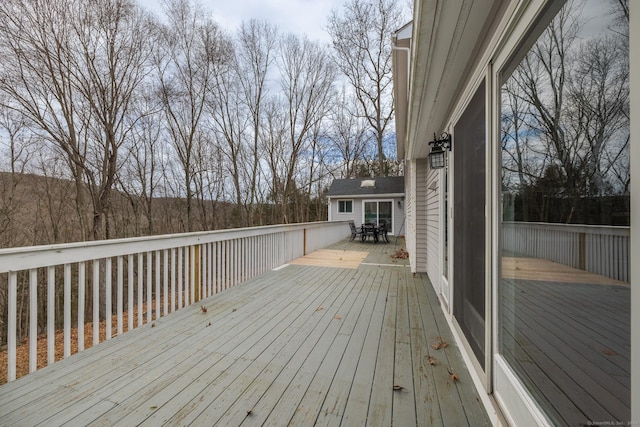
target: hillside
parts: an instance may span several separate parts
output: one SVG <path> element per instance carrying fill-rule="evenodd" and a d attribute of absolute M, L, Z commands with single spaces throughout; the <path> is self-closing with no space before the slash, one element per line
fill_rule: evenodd
<path fill-rule="evenodd" d="M 0 247 L 4 248 L 81 241 L 87 239 L 87 234 L 82 231 L 80 215 L 82 215 L 86 224 L 91 224 L 91 207 L 88 203 L 90 199 L 85 196 L 86 204 L 78 211 L 76 204 L 76 184 L 70 180 L 41 176 L 33 174 L 13 174 L 6 172 L 0 172 Z M 114 190 L 112 203 L 108 219 L 108 238 L 117 238 L 182 232 L 186 232 L 186 201 L 182 198 L 153 198 L 148 209 L 149 204 L 144 198 L 137 196 L 130 196 Z M 192 205 L 194 231 L 237 227 L 237 210 L 234 205 L 224 202 L 194 200 Z"/>

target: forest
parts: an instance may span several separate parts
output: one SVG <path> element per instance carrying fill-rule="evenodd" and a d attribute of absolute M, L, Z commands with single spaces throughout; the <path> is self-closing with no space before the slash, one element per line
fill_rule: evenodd
<path fill-rule="evenodd" d="M 252 19 L 242 23 L 235 32 L 225 31 L 196 0 L 166 0 L 161 17 L 150 13 L 132 0 L 5 0 L 0 6 L 0 191 L 0 248 L 320 220 L 326 219 L 325 191 L 333 178 L 401 174 L 401 165 L 395 158 L 390 35 L 408 19 L 408 11 L 392 0 L 351 0 L 325 18 L 331 46 L 296 34 L 287 34 L 268 22 Z"/>

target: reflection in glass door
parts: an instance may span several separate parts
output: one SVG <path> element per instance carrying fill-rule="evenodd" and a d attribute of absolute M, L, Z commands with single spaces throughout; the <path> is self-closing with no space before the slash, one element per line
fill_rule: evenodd
<path fill-rule="evenodd" d="M 501 127 L 501 267 L 498 288 L 498 328 L 499 352 L 532 398 L 554 425 L 626 425 L 630 419 L 630 305 L 629 248 L 630 224 L 629 121 L 629 62 L 628 16 L 621 2 L 584 1 L 568 2 L 525 48 L 505 67 L 501 77 L 500 123 Z"/>
<path fill-rule="evenodd" d="M 378 225 L 382 222 L 385 222 L 388 230 L 393 231 L 392 217 L 393 203 L 392 201 L 364 201 L 364 223 L 372 223 Z"/>
<path fill-rule="evenodd" d="M 450 224 L 449 193 L 449 184 L 448 180 L 449 176 L 448 163 L 448 158 L 445 166 L 440 188 L 442 188 L 442 204 L 443 208 L 441 213 L 442 217 L 442 222 L 441 233 L 443 233 L 442 238 L 442 278 L 441 295 L 448 306 L 450 303 L 449 268 L 450 256 L 449 252 L 450 250 L 449 237 L 450 233 L 449 228 Z"/>

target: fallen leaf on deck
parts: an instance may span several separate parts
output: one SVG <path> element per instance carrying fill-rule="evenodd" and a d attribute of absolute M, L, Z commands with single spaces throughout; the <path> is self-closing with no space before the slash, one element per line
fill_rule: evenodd
<path fill-rule="evenodd" d="M 151 326 L 152 328 L 155 327 L 155 323 L 151 323 Z"/>
<path fill-rule="evenodd" d="M 205 306 L 201 306 L 201 308 L 200 308 L 202 313 L 206 313 L 207 312 L 207 308 Z"/>
<path fill-rule="evenodd" d="M 320 306 L 314 311 L 320 311 L 324 309 L 322 308 L 324 307 Z"/>
<path fill-rule="evenodd" d="M 438 343 L 439 347 L 435 349 L 443 348 L 449 347 L 447 342 L 442 340 L 441 336 L 439 336 L 436 338 Z M 435 348 L 435 346 L 433 347 Z"/>
<path fill-rule="evenodd" d="M 439 350 L 441 348 L 441 344 L 439 343 L 435 343 L 437 344 L 433 344 L 432 346 L 435 350 Z"/>
<path fill-rule="evenodd" d="M 430 365 L 434 365 L 438 363 L 437 362 L 436 359 L 432 356 L 428 356 L 428 361 Z"/>
<path fill-rule="evenodd" d="M 409 256 L 408 252 L 403 249 L 403 248 L 399 248 L 395 253 L 391 255 L 391 258 L 407 259 Z"/>
<path fill-rule="evenodd" d="M 236 310 L 238 309 L 234 308 L 233 307 L 232 312 L 236 312 Z"/>
<path fill-rule="evenodd" d="M 247 411 L 247 415 L 250 416 L 253 414 L 253 408 Z"/>
<path fill-rule="evenodd" d="M 342 318 L 342 317 L 338 315 L 337 315 L 333 318 L 337 320 L 343 319 Z"/>
<path fill-rule="evenodd" d="M 604 354 L 612 356 L 617 354 L 616 352 L 608 348 L 605 348 L 603 351 Z"/>
<path fill-rule="evenodd" d="M 459 377 L 453 372 L 449 369 L 447 369 L 448 372 L 452 381 L 456 382 L 460 381 Z"/>
<path fill-rule="evenodd" d="M 394 391 L 402 391 L 406 390 L 405 387 L 398 385 L 394 385 L 393 388 Z"/>
<path fill-rule="evenodd" d="M 153 406 L 151 406 L 150 409 L 155 410 L 159 407 L 155 405 Z"/>

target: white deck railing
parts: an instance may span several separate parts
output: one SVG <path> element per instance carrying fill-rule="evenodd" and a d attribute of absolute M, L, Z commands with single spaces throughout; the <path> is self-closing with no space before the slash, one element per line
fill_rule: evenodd
<path fill-rule="evenodd" d="M 7 310 L 6 325 L 0 325 L 3 333 L 1 345 L 6 343 L 8 360 L 7 380 L 12 382 L 16 377 L 16 355 L 18 322 L 28 321 L 29 359 L 29 373 L 37 370 L 37 337 L 46 327 L 48 364 L 55 362 L 56 304 L 62 309 L 64 357 L 71 356 L 71 332 L 73 325 L 85 325 L 85 308 L 90 308 L 93 325 L 93 346 L 99 343 L 99 322 L 106 319 L 106 340 L 113 337 L 112 317 L 116 316 L 116 334 L 124 332 L 123 313 L 127 315 L 127 331 L 184 307 L 313 251 L 342 240 L 349 235 L 348 222 L 318 222 L 136 238 L 8 249 L 0 250 L 0 304 Z M 18 290 L 21 303 L 28 301 L 28 320 L 18 314 Z M 77 342 L 79 352 L 84 349 L 84 327 L 78 327 Z M 37 317 L 46 311 L 46 323 Z M 134 326 L 134 305 L 137 310 L 137 321 Z M 85 307 L 85 300 L 90 294 L 92 299 Z M 146 321 L 143 315 L 146 300 Z"/>
<path fill-rule="evenodd" d="M 544 259 L 626 282 L 630 282 L 630 227 L 582 225 L 521 222 L 503 222 L 503 248 L 523 255 Z"/>

